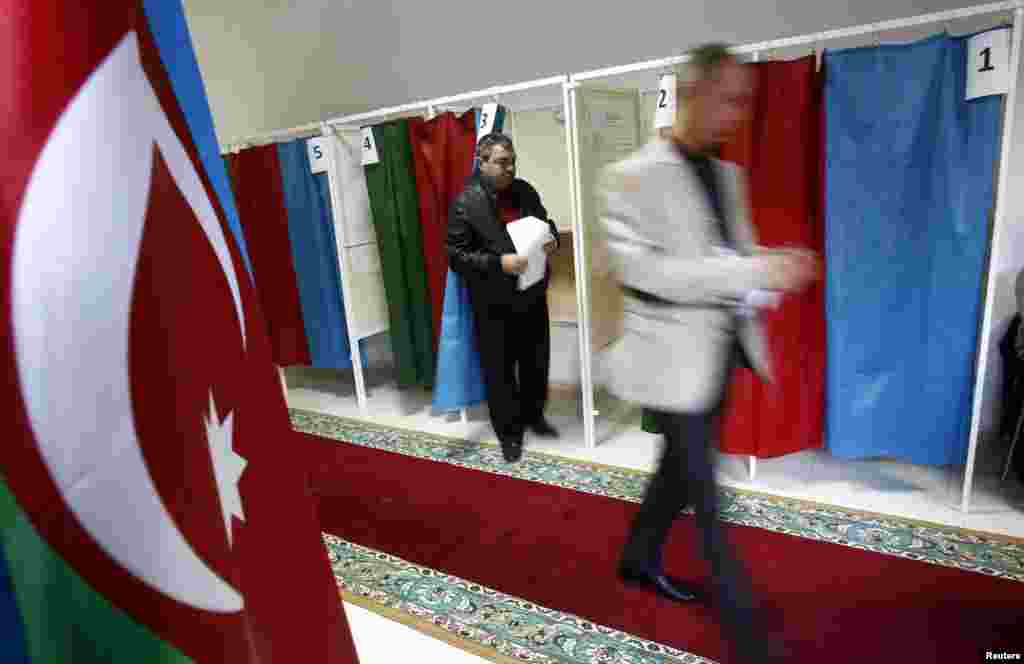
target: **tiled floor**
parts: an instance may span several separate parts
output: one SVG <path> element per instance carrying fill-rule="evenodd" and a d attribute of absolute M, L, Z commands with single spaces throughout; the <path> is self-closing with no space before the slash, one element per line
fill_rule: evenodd
<path fill-rule="evenodd" d="M 962 469 L 931 468 L 890 461 L 837 461 L 824 451 L 809 451 L 769 460 L 757 460 L 754 480 L 750 480 L 747 458 L 722 455 L 719 461 L 720 481 L 736 487 L 989 532 L 1024 537 L 1024 489 L 1011 478 L 1003 484 L 992 470 L 1000 465 L 1000 459 L 981 459 L 977 476 L 969 514 L 959 511 Z M 297 408 L 369 420 L 415 430 L 479 440 L 494 440 L 484 407 L 471 410 L 466 424 L 456 416 L 431 415 L 429 394 L 400 391 L 393 387 L 387 368 L 367 371 L 369 398 L 367 413 L 358 412 L 351 373 L 308 369 L 292 369 L 287 372 L 289 406 Z M 650 471 L 655 464 L 659 438 L 640 431 L 638 411 L 615 412 L 606 402 L 597 406 L 605 415 L 598 426 L 600 442 L 596 449 L 585 448 L 577 402 L 554 401 L 549 409 L 550 420 L 562 431 L 562 437 L 554 441 L 527 440 L 531 449 L 582 460 Z M 347 605 L 362 664 L 381 664 L 413 660 L 397 653 L 416 653 L 415 661 L 458 662 L 484 661 L 357 607 Z"/>

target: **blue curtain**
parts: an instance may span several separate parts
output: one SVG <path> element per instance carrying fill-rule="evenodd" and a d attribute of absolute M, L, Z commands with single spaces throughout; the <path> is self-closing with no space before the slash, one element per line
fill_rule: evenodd
<path fill-rule="evenodd" d="M 304 324 L 313 367 L 342 369 L 351 367 L 350 346 L 345 315 L 334 223 L 326 172 L 314 175 L 311 171 L 305 139 L 278 144 L 278 148 L 288 219 L 288 226 Z M 360 348 L 365 365 L 365 347 Z"/>
<path fill-rule="evenodd" d="M 433 405 L 434 412 L 450 412 L 477 405 L 486 401 L 486 390 L 476 340 L 472 310 L 467 286 L 458 274 L 449 269 L 447 276 L 438 353 L 438 364 L 434 390 Z M 499 105 L 493 131 L 498 132 L 503 130 L 506 109 Z M 480 127 L 480 109 L 475 109 L 475 126 Z M 478 174 L 478 164 L 474 161 L 473 174 Z"/>
<path fill-rule="evenodd" d="M 911 44 L 861 48 L 826 53 L 826 229 L 828 350 L 826 431 L 831 452 L 842 459 L 889 456 L 920 464 L 938 465 L 961 464 L 965 461 L 973 389 L 975 357 L 1000 128 L 1001 97 L 988 97 L 965 102 L 966 39 L 943 34 Z"/>
<path fill-rule="evenodd" d="M 450 412 L 482 403 L 486 400 L 486 393 L 475 333 L 473 316 L 468 289 L 463 279 L 456 273 L 448 269 L 441 325 L 442 330 L 439 345 L 438 365 L 433 398 L 433 409 L 437 412 Z"/>

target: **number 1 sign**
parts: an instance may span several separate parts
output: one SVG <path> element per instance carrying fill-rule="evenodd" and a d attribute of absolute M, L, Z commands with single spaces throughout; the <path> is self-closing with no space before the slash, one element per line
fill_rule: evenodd
<path fill-rule="evenodd" d="M 1010 51 L 1010 28 L 1000 28 L 981 33 L 968 39 L 967 45 L 966 68 L 967 66 L 966 99 L 969 100 L 990 95 L 1005 94 L 1009 89 Z"/>

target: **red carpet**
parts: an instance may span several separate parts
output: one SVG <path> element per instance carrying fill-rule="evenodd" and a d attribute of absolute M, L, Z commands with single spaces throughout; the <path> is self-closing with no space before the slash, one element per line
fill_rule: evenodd
<path fill-rule="evenodd" d="M 636 635 L 726 663 L 727 653 L 712 612 L 703 606 L 675 606 L 644 591 L 624 589 L 614 578 L 616 559 L 636 504 L 296 433 L 312 459 L 314 491 L 319 495 L 322 529 L 344 539 Z M 1024 644 L 1024 584 L 753 528 L 729 526 L 729 534 L 752 569 L 757 592 L 782 613 L 785 637 L 794 647 L 796 663 L 895 662 L 961 663 L 984 661 L 984 650 L 1020 650 Z M 668 569 L 681 578 L 702 579 L 707 568 L 690 549 L 696 533 L 692 517 L 686 516 L 675 526 L 666 555 Z"/>

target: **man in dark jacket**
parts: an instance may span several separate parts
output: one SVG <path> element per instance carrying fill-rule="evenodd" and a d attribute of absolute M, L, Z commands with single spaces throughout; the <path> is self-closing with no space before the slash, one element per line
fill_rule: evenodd
<path fill-rule="evenodd" d="M 552 437 L 559 435 L 543 416 L 547 399 L 550 358 L 550 329 L 547 296 L 550 268 L 540 282 L 520 292 L 517 278 L 527 269 L 528 259 L 518 254 L 505 225 L 530 216 L 549 222 L 552 238 L 543 248 L 549 255 L 559 244 L 557 228 L 549 218 L 537 191 L 528 183 L 515 177 L 516 157 L 512 141 L 501 133 L 491 133 L 480 139 L 477 149 L 479 172 L 472 177 L 451 208 L 447 233 L 447 247 L 451 268 L 465 278 L 470 293 L 492 425 L 501 444 L 505 460 L 511 463 L 521 459 L 525 429 L 541 436 Z"/>

